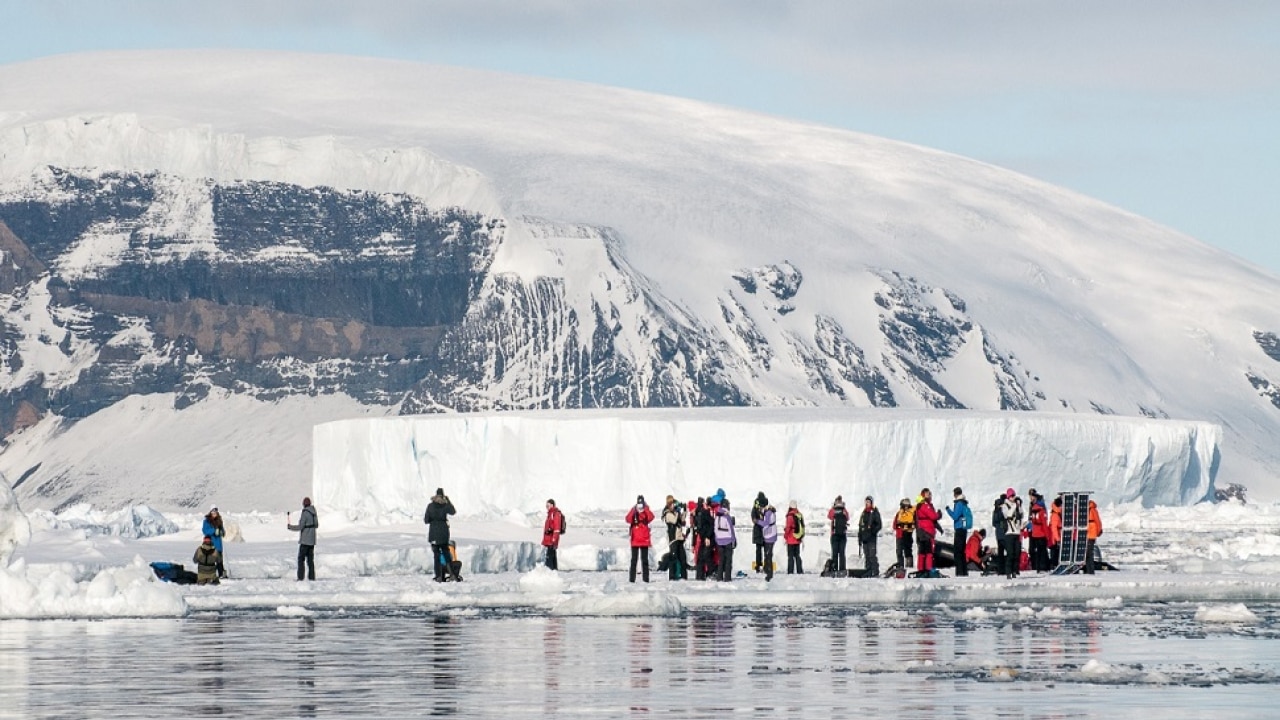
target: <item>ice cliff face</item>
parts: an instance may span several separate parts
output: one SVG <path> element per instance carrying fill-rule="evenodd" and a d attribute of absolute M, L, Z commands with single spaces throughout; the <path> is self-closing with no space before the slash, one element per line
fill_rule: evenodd
<path fill-rule="evenodd" d="M 272 462 L 310 450 L 281 444 L 276 408 L 288 399 L 288 418 L 332 419 L 328 397 L 351 397 L 372 414 L 533 409 L 776 406 L 1035 411 L 1204 419 L 1226 424 L 1224 473 L 1258 487 L 1280 431 L 1274 278 L 1132 216 L 995 168 L 874 138 L 624 91 L 373 61 L 277 55 L 140 53 L 58 59 L 0 69 L 0 432 L 8 439 L 0 470 L 34 508 L 98 499 L 200 507 L 210 495 L 233 493 L 290 508 L 310 481 L 310 468 Z M 198 439 L 222 406 L 238 418 L 224 436 L 236 463 L 190 448 L 141 474 L 120 442 L 75 431 L 90 417 L 124 418 L 165 405 L 164 432 Z M 1197 494 L 1143 488 L 1163 501 Z M 70 436 L 103 452 L 67 452 Z"/>
<path fill-rule="evenodd" d="M 711 409 L 695 414 L 666 410 L 478 414 L 341 421 L 316 426 L 314 485 L 317 503 L 361 521 L 403 520 L 424 508 L 435 488 L 443 486 L 457 506 L 500 515 L 512 508 L 536 514 L 549 496 L 576 512 L 627 507 L 639 493 L 658 500 L 668 492 L 685 501 L 723 489 L 742 507 L 760 491 L 780 507 L 793 498 L 805 506 L 822 506 L 841 494 L 855 508 L 870 494 L 886 509 L 931 487 L 942 508 L 955 486 L 963 486 L 980 525 L 986 527 L 992 499 L 1012 485 L 1022 494 L 1033 486 L 1050 498 L 1058 491 L 1089 491 L 1104 504 L 1140 500 L 1148 504 L 1190 504 L 1210 496 L 1218 458 L 1219 427 L 1208 423 L 1060 414 L 778 409 Z"/>

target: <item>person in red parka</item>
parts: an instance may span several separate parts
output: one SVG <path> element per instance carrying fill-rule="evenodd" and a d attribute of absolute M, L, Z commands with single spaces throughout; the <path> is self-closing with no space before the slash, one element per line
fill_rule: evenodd
<path fill-rule="evenodd" d="M 557 551 L 561 535 L 564 529 L 563 515 L 556 505 L 554 499 L 548 499 L 546 503 L 547 514 L 544 526 L 544 532 L 542 544 L 546 551 L 546 567 L 551 570 L 558 570 Z"/>
<path fill-rule="evenodd" d="M 941 515 L 937 509 L 932 505 L 932 494 L 930 489 L 926 488 L 921 491 L 920 499 L 915 508 L 915 514 L 917 549 L 917 565 L 918 571 L 930 571 L 934 569 L 934 543 L 938 525 Z"/>
<path fill-rule="evenodd" d="M 655 515 L 645 502 L 643 495 L 639 495 L 635 506 L 628 511 L 626 518 L 630 528 L 631 559 L 629 577 L 630 582 L 635 583 L 637 573 L 637 561 L 642 562 L 642 576 L 645 583 L 649 583 L 649 562 L 648 557 L 651 540 L 649 524 L 655 519 Z"/>
<path fill-rule="evenodd" d="M 1044 499 L 1035 489 L 1030 489 L 1029 494 L 1029 505 L 1030 539 L 1029 545 L 1031 569 L 1037 572 L 1045 572 L 1049 570 L 1049 552 L 1050 518 Z"/>

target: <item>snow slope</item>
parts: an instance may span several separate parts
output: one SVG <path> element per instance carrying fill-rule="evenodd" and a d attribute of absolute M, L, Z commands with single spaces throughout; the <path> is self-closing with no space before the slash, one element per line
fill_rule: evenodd
<path fill-rule="evenodd" d="M 607 241 L 666 306 L 716 330 L 735 376 L 754 403 L 769 405 L 868 405 L 870 398 L 822 391 L 790 339 L 833 327 L 859 351 L 844 355 L 850 364 L 880 366 L 887 349 L 880 322 L 885 277 L 914 278 L 940 309 L 962 307 L 974 323 L 957 353 L 942 359 L 936 375 L 954 383 L 963 405 L 984 411 L 1001 408 L 1000 383 L 1015 379 L 1037 410 L 1177 418 L 1223 425 L 1221 482 L 1242 482 L 1263 498 L 1280 495 L 1272 472 L 1280 429 L 1280 410 L 1267 395 L 1280 370 L 1257 336 L 1280 330 L 1279 278 L 1147 220 L 1035 180 L 966 159 L 869 136 L 684 100 L 587 85 L 369 59 L 238 52 L 137 52 L 58 57 L 0 68 L 0 185 L 20 193 L 45 166 L 152 171 L 219 180 L 254 179 L 412 193 L 438 206 L 459 205 L 506 218 L 508 229 L 492 265 L 494 275 L 564 278 L 570 304 L 587 313 L 599 286 L 618 287 L 595 263 L 581 261 Z M 786 298 L 747 292 L 739 277 L 794 267 L 804 279 Z M 648 343 L 639 309 L 619 303 L 621 338 L 640 354 Z M 920 395 L 905 391 L 911 373 L 886 373 L 886 384 L 910 408 Z M 110 245 L 67 259 L 87 266 L 110 262 Z M 742 338 L 766 339 L 773 355 L 755 358 Z M 5 474 L 23 473 L 31 464 L 13 461 L 0 455 Z M 1004 375 L 974 361 L 1003 356 Z"/>

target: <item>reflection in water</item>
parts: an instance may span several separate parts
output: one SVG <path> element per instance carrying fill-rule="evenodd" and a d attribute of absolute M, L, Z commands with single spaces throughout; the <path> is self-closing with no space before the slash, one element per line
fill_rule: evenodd
<path fill-rule="evenodd" d="M 1059 620 L 998 611 L 973 618 L 943 609 L 896 612 L 813 612 L 797 615 L 758 612 L 692 612 L 681 618 L 550 618 L 513 612 L 497 616 L 354 615 L 338 612 L 296 619 L 260 614 L 205 615 L 179 620 L 52 622 L 0 626 L 0 687 L 0 717 L 43 718 L 84 717 L 140 718 L 219 714 L 236 718 L 328 717 L 391 718 L 439 715 L 504 718 L 525 716 L 758 718 L 913 717 L 970 719 L 1131 717 L 1147 706 L 1157 708 L 1162 720 L 1198 717 L 1197 708 L 1213 705 L 1215 720 L 1257 717 L 1259 695 L 1280 688 L 1280 614 L 1273 608 L 1250 607 L 1264 618 L 1247 633 L 1205 630 L 1188 618 L 1137 622 L 1090 613 Z M 1090 660 L 1157 668 L 1248 666 L 1263 672 L 1263 683 L 1210 687 L 1151 683 L 1104 687 L 1080 681 L 1079 668 Z M 1004 682 L 994 682 L 993 669 L 1008 666 Z"/>
<path fill-rule="evenodd" d="M 224 662 L 225 645 L 223 641 L 223 622 L 220 615 L 201 619 L 195 623 L 193 643 L 196 649 L 194 670 L 197 683 L 197 693 L 191 708 L 194 714 L 202 716 L 217 716 L 223 714 L 223 708 L 216 702 L 226 684 Z"/>
<path fill-rule="evenodd" d="M 297 638 L 297 691 L 298 701 L 296 712 L 299 718 L 316 718 L 316 706 L 314 700 L 315 681 L 314 677 L 316 669 L 314 644 L 315 628 L 315 620 L 308 616 L 299 619 Z"/>

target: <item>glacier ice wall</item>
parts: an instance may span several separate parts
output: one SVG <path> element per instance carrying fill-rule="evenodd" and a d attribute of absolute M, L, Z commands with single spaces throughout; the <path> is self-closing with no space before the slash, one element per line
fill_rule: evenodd
<path fill-rule="evenodd" d="M 963 486 L 982 525 L 990 499 L 1010 485 L 1022 492 L 1033 487 L 1050 496 L 1060 490 L 1090 490 L 1103 503 L 1140 501 L 1149 506 L 1190 504 L 1212 496 L 1222 428 L 1206 422 L 1030 413 L 896 411 L 795 408 L 719 408 L 696 410 L 561 411 L 415 416 L 337 421 L 315 426 L 313 433 L 313 494 L 320 507 L 364 522 L 418 516 L 437 487 L 443 487 L 463 515 L 540 511 L 549 496 L 568 512 L 625 508 L 641 493 L 658 505 L 669 492 L 684 501 L 722 488 L 743 508 L 762 490 L 778 505 L 795 498 L 804 506 L 824 506 L 840 494 L 856 507 L 869 494 L 885 509 L 929 486 L 938 499 L 950 499 L 952 486 Z"/>

